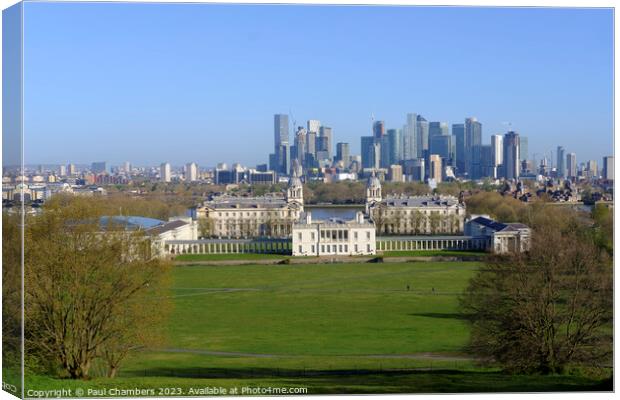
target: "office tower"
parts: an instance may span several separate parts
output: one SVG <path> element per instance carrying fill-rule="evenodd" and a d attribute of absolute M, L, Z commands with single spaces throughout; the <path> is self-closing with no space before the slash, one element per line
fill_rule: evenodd
<path fill-rule="evenodd" d="M 431 154 L 429 158 L 430 160 L 429 179 L 433 179 L 436 183 L 440 183 L 442 180 L 442 160 L 440 156 L 436 154 Z"/>
<path fill-rule="evenodd" d="M 492 153 L 493 165 L 498 168 L 503 162 L 503 138 L 500 134 L 491 136 L 491 141 Z"/>
<path fill-rule="evenodd" d="M 375 143 L 378 143 L 380 148 L 380 167 L 388 169 L 391 164 L 391 151 L 389 138 L 387 135 L 383 135 L 377 142 L 377 138 L 375 138 Z"/>
<path fill-rule="evenodd" d="M 568 153 L 566 156 L 566 177 L 569 178 L 576 178 L 577 176 L 577 167 L 576 154 L 574 153 Z"/>
<path fill-rule="evenodd" d="M 316 134 L 318 134 L 320 130 L 321 124 L 319 120 L 308 120 L 307 123 L 307 130 L 309 133 L 312 132 Z"/>
<path fill-rule="evenodd" d="M 482 126 L 480 122 L 479 123 L 475 117 L 469 117 L 471 118 L 466 118 L 464 126 L 465 130 L 465 171 L 471 179 L 478 179 L 481 175 L 481 165 L 480 154 L 482 142 Z"/>
<path fill-rule="evenodd" d="M 170 164 L 166 162 L 167 163 L 162 163 L 160 167 L 160 180 L 164 182 L 170 182 L 171 180 L 171 168 Z"/>
<path fill-rule="evenodd" d="M 192 162 L 187 164 L 186 163 L 185 172 L 185 180 L 186 182 L 190 182 L 197 181 L 198 179 L 198 168 L 196 163 Z"/>
<path fill-rule="evenodd" d="M 387 132 L 388 142 L 390 151 L 389 152 L 389 156 L 390 164 L 395 164 L 399 162 L 403 159 L 402 150 L 402 137 L 401 130 L 397 129 L 388 129 Z"/>
<path fill-rule="evenodd" d="M 407 116 L 407 122 L 403 129 L 403 149 L 402 151 L 403 155 L 403 159 L 408 160 L 417 158 L 417 148 L 416 144 L 417 130 L 417 114 L 413 113 L 409 113 Z"/>
<path fill-rule="evenodd" d="M 388 177 L 389 181 L 394 182 L 403 182 L 403 169 L 401 165 L 390 165 L 388 172 Z"/>
<path fill-rule="evenodd" d="M 129 161 L 125 161 L 123 165 L 123 171 L 128 174 L 131 173 L 132 168 L 131 167 L 131 163 Z"/>
<path fill-rule="evenodd" d="M 91 165 L 91 172 L 96 173 L 94 174 L 102 173 L 106 172 L 106 162 L 93 162 Z"/>
<path fill-rule="evenodd" d="M 588 162 L 587 160 L 585 171 L 588 178 L 594 178 L 598 177 L 598 169 L 597 162 L 594 160 L 589 160 Z"/>
<path fill-rule="evenodd" d="M 309 131 L 308 131 L 306 135 L 306 153 L 314 158 L 316 155 L 316 150 L 317 132 Z"/>
<path fill-rule="evenodd" d="M 528 137 L 524 136 L 520 136 L 520 159 L 523 160 L 527 160 L 529 159 L 529 155 L 528 150 L 529 152 L 528 145 Z"/>
<path fill-rule="evenodd" d="M 59 176 L 63 177 L 67 175 L 67 167 L 64 165 L 60 165 L 59 168 Z"/>
<path fill-rule="evenodd" d="M 439 155 L 444 161 L 445 165 L 453 166 L 454 160 L 454 150 L 453 135 L 436 135 L 434 136 L 430 136 L 430 153 Z"/>
<path fill-rule="evenodd" d="M 448 135 L 450 134 L 448 124 L 444 122 L 429 122 L 429 137 L 432 138 L 433 136 L 444 135 Z"/>
<path fill-rule="evenodd" d="M 374 136 L 361 136 L 361 148 L 362 168 L 374 168 L 375 162 L 375 157 L 374 148 L 375 140 Z"/>
<path fill-rule="evenodd" d="M 375 121 L 373 124 L 373 135 L 375 139 L 380 140 L 384 135 L 385 137 L 385 125 L 384 121 Z"/>
<path fill-rule="evenodd" d="M 493 145 L 481 145 L 481 177 L 497 178 L 497 167 L 495 163 L 494 156 Z"/>
<path fill-rule="evenodd" d="M 504 135 L 503 143 L 504 149 L 503 158 L 504 164 L 503 162 L 504 177 L 509 180 L 518 179 L 520 171 L 519 142 L 519 136 L 517 132 L 510 131 Z"/>
<path fill-rule="evenodd" d="M 288 115 L 284 114 L 274 114 L 274 153 L 276 158 L 277 172 L 284 174 L 288 174 L 290 168 L 289 149 L 289 122 Z"/>
<path fill-rule="evenodd" d="M 336 147 L 337 153 L 337 161 L 342 161 L 344 165 L 345 168 L 349 168 L 348 167 L 350 163 L 350 156 L 349 143 L 339 142 L 341 143 L 337 143 Z"/>
<path fill-rule="evenodd" d="M 297 131 L 295 134 L 295 158 L 300 166 L 304 165 L 306 150 L 306 130 L 302 127 L 298 127 Z"/>
<path fill-rule="evenodd" d="M 319 133 L 320 139 L 319 143 L 322 145 L 317 144 L 317 151 L 326 151 L 328 156 L 326 157 L 330 159 L 332 158 L 332 128 L 321 125 Z"/>
<path fill-rule="evenodd" d="M 425 156 L 425 151 L 429 150 L 428 149 L 429 141 L 429 125 L 428 121 L 424 118 L 418 114 L 416 124 L 416 145 L 417 157 L 421 158 Z"/>
<path fill-rule="evenodd" d="M 603 157 L 603 168 L 602 175 L 603 179 L 608 180 L 614 180 L 614 156 L 607 156 Z"/>
<path fill-rule="evenodd" d="M 565 160 L 565 151 L 563 147 L 558 145 L 557 150 L 557 158 L 556 173 L 558 178 L 567 176 L 566 175 Z"/>
<path fill-rule="evenodd" d="M 465 128 L 464 124 L 452 124 L 452 135 L 454 136 L 456 144 L 455 143 L 456 153 L 456 167 L 459 174 L 464 174 L 465 170 L 465 150 L 466 146 L 465 133 Z"/>
<path fill-rule="evenodd" d="M 402 162 L 403 169 L 403 173 L 407 181 L 423 181 L 425 177 L 425 159 L 409 159 Z"/>
<path fill-rule="evenodd" d="M 75 165 L 71 163 L 69 165 L 68 163 L 67 169 L 68 175 L 71 176 L 77 175 L 77 170 Z"/>

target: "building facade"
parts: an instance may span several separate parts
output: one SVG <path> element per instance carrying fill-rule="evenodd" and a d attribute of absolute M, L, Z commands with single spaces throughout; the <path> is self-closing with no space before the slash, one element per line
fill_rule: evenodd
<path fill-rule="evenodd" d="M 381 184 L 373 172 L 372 176 L 368 179 L 366 191 L 366 213 L 374 223 L 378 234 L 383 235 L 455 234 L 463 232 L 466 211 L 465 205 L 460 203 L 457 198 L 450 196 L 389 196 L 383 199 Z"/>
<path fill-rule="evenodd" d="M 472 215 L 465 225 L 465 235 L 473 237 L 488 237 L 488 250 L 500 254 L 512 252 L 523 252 L 530 249 L 531 239 L 531 229 L 525 225 L 520 223 L 501 223 L 493 220 L 487 215 Z"/>
<path fill-rule="evenodd" d="M 297 173 L 297 168 L 294 168 L 285 197 L 269 196 L 253 197 L 249 198 L 228 196 L 220 196 L 204 203 L 192 209 L 193 217 L 201 222 L 201 236 L 206 237 L 229 238 L 274 237 L 288 237 L 291 233 L 293 223 L 298 220 L 303 210 L 303 188 L 302 183 Z"/>
<path fill-rule="evenodd" d="M 354 220 L 346 220 L 335 218 L 325 220 L 313 221 L 309 212 L 297 222 L 293 224 L 292 235 L 292 256 L 303 256 L 372 255 L 376 254 L 375 224 L 366 218 L 362 212 L 358 212 Z"/>

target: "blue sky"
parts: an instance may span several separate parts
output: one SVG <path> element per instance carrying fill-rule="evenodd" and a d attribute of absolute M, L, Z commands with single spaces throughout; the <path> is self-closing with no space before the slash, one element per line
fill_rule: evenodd
<path fill-rule="evenodd" d="M 196 161 L 203 167 L 236 160 L 249 165 L 266 162 L 273 145 L 273 113 L 291 113 L 300 125 L 308 119 L 318 119 L 334 129 L 334 142 L 350 142 L 354 153 L 359 153 L 360 136 L 369 135 L 371 113 L 391 128 L 403 127 L 406 112 L 417 112 L 431 121 L 462 122 L 466 116 L 475 116 L 483 123 L 483 141 L 489 143 L 491 134 L 507 132 L 506 122 L 512 122 L 513 129 L 529 138 L 530 153 L 547 153 L 562 144 L 568 152 L 576 152 L 579 162 L 613 153 L 613 58 L 612 45 L 613 13 L 609 9 L 358 7 L 332 6 L 268 6 L 187 4 L 27 3 L 24 9 L 24 103 L 26 163 L 87 163 L 103 159 L 114 165 L 127 159 L 137 165 Z"/>

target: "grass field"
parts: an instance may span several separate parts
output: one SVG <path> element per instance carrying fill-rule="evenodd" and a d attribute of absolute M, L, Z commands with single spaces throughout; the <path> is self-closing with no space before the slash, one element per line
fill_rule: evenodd
<path fill-rule="evenodd" d="M 448 256 L 460 257 L 475 256 L 484 256 L 489 253 L 477 251 L 451 250 L 410 250 L 408 251 L 384 251 L 383 254 L 384 257 L 425 257 Z"/>
<path fill-rule="evenodd" d="M 174 260 L 181 261 L 185 261 L 189 262 L 196 261 L 214 261 L 237 260 L 250 260 L 273 259 L 283 259 L 290 258 L 290 256 L 281 254 L 268 254 L 246 253 L 239 254 L 186 254 L 178 255 Z"/>
<path fill-rule="evenodd" d="M 35 376 L 27 380 L 27 389 L 57 388 L 164 387 L 178 388 L 183 395 L 191 395 L 189 388 L 210 386 L 233 387 L 307 387 L 309 393 L 392 393 L 506 391 L 595 390 L 602 386 L 601 379 L 572 376 L 511 376 L 477 366 L 463 351 L 469 336 L 466 322 L 458 310 L 458 298 L 480 264 L 474 262 L 372 263 L 315 265 L 239 266 L 175 266 L 173 292 L 175 307 L 168 329 L 169 341 L 163 348 L 134 354 L 128 359 L 116 379 L 97 377 L 85 383 Z"/>

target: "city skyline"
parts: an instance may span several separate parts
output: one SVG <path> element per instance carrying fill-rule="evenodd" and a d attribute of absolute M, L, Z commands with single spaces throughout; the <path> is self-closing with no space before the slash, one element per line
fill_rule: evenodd
<path fill-rule="evenodd" d="M 552 155 L 558 145 L 577 153 L 578 161 L 601 160 L 612 145 L 612 12 L 607 9 L 553 9 L 390 7 L 183 5 L 159 4 L 25 4 L 25 163 L 84 163 L 105 159 L 111 166 L 128 160 L 137 165 L 157 165 L 164 160 L 179 166 L 193 160 L 202 166 L 235 161 L 248 165 L 268 163 L 267 154 L 273 151 L 273 114 L 289 114 L 289 144 L 293 144 L 296 126 L 306 126 L 306 121 L 314 118 L 332 129 L 331 152 L 339 142 L 350 143 L 350 155 L 361 154 L 359 137 L 372 135 L 372 119 L 385 121 L 384 130 L 403 128 L 407 112 L 422 115 L 428 122 L 463 123 L 467 117 L 476 117 L 482 124 L 482 143 L 490 144 L 492 135 L 515 131 L 528 138 L 529 154 Z M 299 28 L 305 20 L 318 20 L 325 29 L 311 33 Z M 580 48 L 588 48 L 589 58 L 574 58 Z M 528 18 L 528 32 L 518 29 L 522 18 Z M 103 21 L 114 17 L 115 32 Z M 422 32 L 433 40 L 420 40 Z"/>

